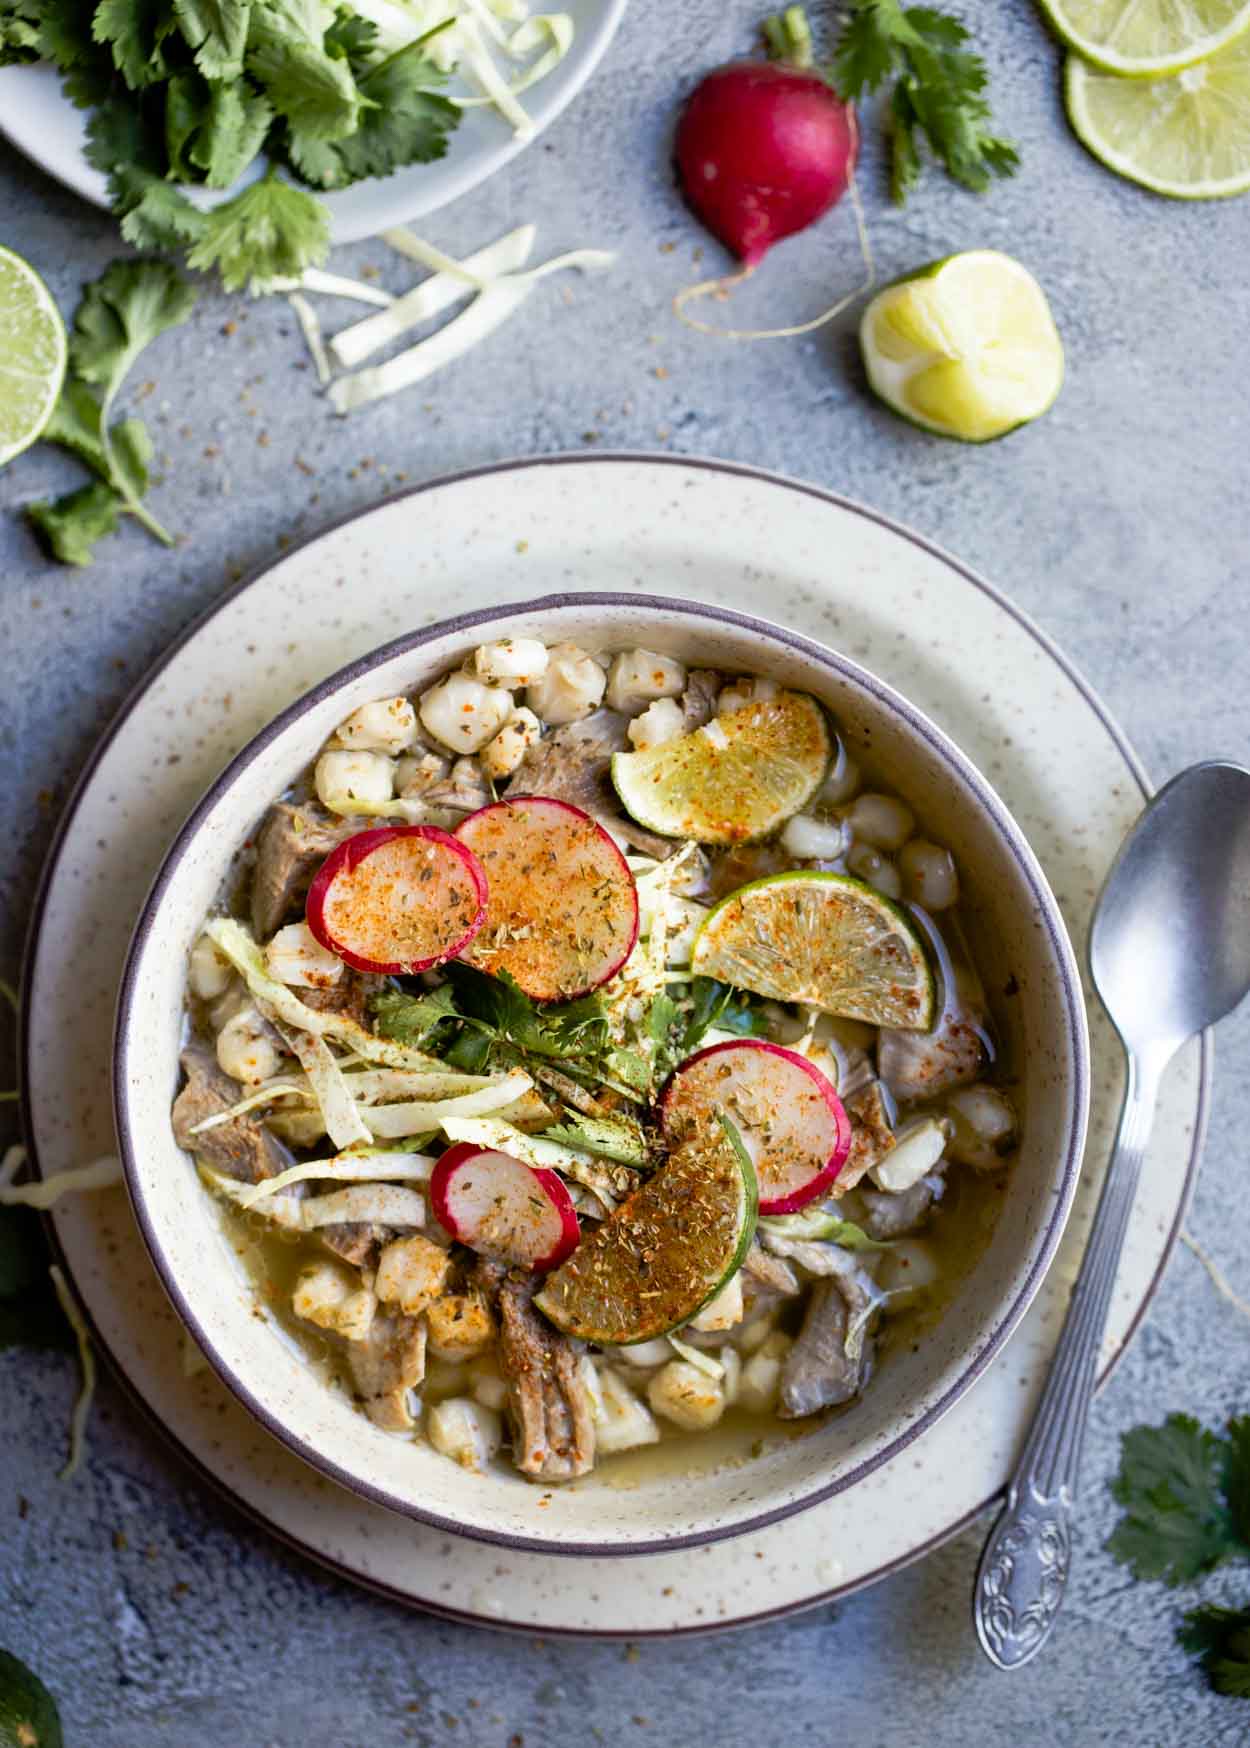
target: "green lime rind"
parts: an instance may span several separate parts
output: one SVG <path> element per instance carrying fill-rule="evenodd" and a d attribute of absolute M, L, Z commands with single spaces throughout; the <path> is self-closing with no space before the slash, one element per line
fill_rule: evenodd
<path fill-rule="evenodd" d="M 1116 174 L 1166 198 L 1191 201 L 1232 198 L 1250 191 L 1250 35 L 1242 35 L 1220 54 L 1175 77 L 1144 82 L 1119 80 L 1086 65 L 1076 54 L 1068 57 L 1064 72 L 1065 107 L 1071 127 L 1085 148 L 1102 164 Z M 1195 143 L 1206 143 L 1209 156 L 1222 155 L 1221 173 L 1206 178 L 1163 173 L 1170 160 L 1177 168 L 1193 163 Z M 1128 138 L 1135 138 L 1137 151 L 1123 149 Z"/>
<path fill-rule="evenodd" d="M 862 881 L 837 873 L 797 871 L 767 877 L 734 891 L 710 912 L 693 941 L 691 973 L 709 976 L 770 999 L 807 1004 L 836 1015 L 890 1028 L 923 1031 L 933 1026 L 937 1001 L 937 982 L 923 935 L 905 909 Z"/>
<path fill-rule="evenodd" d="M 712 844 L 736 844 L 767 838 L 807 803 L 823 780 L 832 750 L 828 724 L 819 703 L 805 694 L 783 691 L 718 718 L 701 728 L 655 747 L 613 755 L 611 777 L 624 807 L 639 824 L 662 835 Z"/>
<path fill-rule="evenodd" d="M 655 1339 L 683 1325 L 714 1297 L 742 1265 L 754 1235 L 758 1213 L 758 1186 L 753 1165 L 739 1138 L 717 1125 L 687 1141 L 551 1275 L 534 1302 L 561 1331 L 601 1346 L 624 1346 Z"/>
<path fill-rule="evenodd" d="M 30 1669 L 9 1652 L 0 1650 L 0 1748 L 63 1748 L 63 1738 L 56 1704 L 46 1687 Z"/>
<path fill-rule="evenodd" d="M 1195 37 L 1177 28 L 1178 10 L 1173 3 L 1165 8 L 1155 0 L 1128 0 L 1111 22 L 1118 29 L 1126 12 L 1132 12 L 1131 24 L 1139 33 L 1138 42 L 1152 25 L 1158 30 L 1160 45 L 1154 53 L 1121 53 L 1112 48 L 1108 35 L 1082 28 L 1082 17 L 1094 23 L 1091 13 L 1108 14 L 1107 0 L 1038 0 L 1047 19 L 1058 38 L 1094 68 L 1121 78 L 1151 80 L 1170 76 L 1206 60 L 1240 39 L 1250 28 L 1250 0 L 1204 0 L 1208 11 L 1216 16 L 1223 15 L 1225 22 Z"/>
<path fill-rule="evenodd" d="M 68 343 L 64 323 L 47 287 L 29 263 L 13 251 L 0 246 L 0 468 L 26 450 L 44 432 L 60 395 L 67 367 Z"/>

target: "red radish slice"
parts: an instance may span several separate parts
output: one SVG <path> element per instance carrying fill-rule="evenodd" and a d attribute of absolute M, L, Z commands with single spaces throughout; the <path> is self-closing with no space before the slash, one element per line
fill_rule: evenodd
<path fill-rule="evenodd" d="M 505 1153 L 465 1142 L 453 1145 L 438 1159 L 430 1179 L 430 1201 L 437 1220 L 453 1238 L 484 1255 L 543 1273 L 556 1267 L 577 1247 L 581 1237 L 578 1219 L 566 1186 L 553 1170 L 531 1167 Z"/>
<path fill-rule="evenodd" d="M 547 797 L 523 797 L 486 806 L 461 822 L 455 835 L 481 863 L 489 883 L 486 923 L 460 956 L 488 974 L 508 973 L 528 996 L 540 1002 L 561 1002 L 588 993 L 609 979 L 626 960 L 638 936 L 638 905 L 634 881 L 623 855 L 605 830 L 578 807 Z"/>
<path fill-rule="evenodd" d="M 357 970 L 394 975 L 416 973 L 458 955 L 484 925 L 488 893 L 485 875 L 473 855 L 456 838 L 431 826 L 382 827 L 357 833 L 335 849 L 320 868 L 309 891 L 305 916 L 315 939 Z"/>
<path fill-rule="evenodd" d="M 735 1121 L 756 1167 L 762 1215 L 796 1212 L 831 1187 L 848 1155 L 852 1137 L 848 1116 L 831 1082 L 799 1053 L 765 1041 L 745 1040 L 716 1044 L 695 1054 L 673 1072 L 661 1098 L 660 1118 L 667 1137 L 676 1141 L 692 1120 L 722 1111 Z"/>

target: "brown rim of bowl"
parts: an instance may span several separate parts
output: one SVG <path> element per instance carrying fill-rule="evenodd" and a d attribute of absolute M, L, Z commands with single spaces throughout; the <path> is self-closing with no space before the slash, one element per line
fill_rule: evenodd
<path fill-rule="evenodd" d="M 855 663 L 807 637 L 748 614 L 659 595 L 588 591 L 562 592 L 451 617 L 394 640 L 344 666 L 287 707 L 232 759 L 189 816 L 163 859 L 136 924 L 122 974 L 114 1033 L 113 1086 L 115 1121 L 128 1192 L 148 1252 L 172 1304 L 220 1378 L 263 1426 L 313 1467 L 373 1503 L 437 1529 L 508 1548 L 581 1557 L 626 1557 L 695 1547 L 730 1536 L 752 1533 L 848 1489 L 905 1449 L 941 1417 L 984 1371 L 1022 1319 L 1057 1249 L 1075 1192 L 1085 1141 L 1089 1100 L 1089 1047 L 1085 1008 L 1074 952 L 1041 866 L 993 788 L 949 737 L 903 697 Z M 937 1401 L 877 1453 L 803 1498 L 718 1527 L 638 1541 L 569 1543 L 486 1528 L 416 1506 L 348 1471 L 290 1428 L 221 1358 L 212 1336 L 187 1299 L 155 1233 L 131 1143 L 127 1035 L 137 993 L 138 965 L 157 911 L 204 820 L 240 775 L 270 744 L 318 704 L 390 660 L 416 651 L 433 642 L 520 615 L 596 606 L 665 612 L 761 633 L 868 692 L 883 707 L 894 712 L 971 793 L 998 829 L 1037 905 L 1059 972 L 1075 1058 L 1070 1130 L 1051 1215 L 1027 1275 L 1008 1306 L 994 1320 L 983 1344 Z"/>

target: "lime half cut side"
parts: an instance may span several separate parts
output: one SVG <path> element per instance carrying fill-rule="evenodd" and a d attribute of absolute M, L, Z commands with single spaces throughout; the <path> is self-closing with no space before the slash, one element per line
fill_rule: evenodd
<path fill-rule="evenodd" d="M 611 777 L 626 811 L 640 824 L 660 834 L 714 844 L 732 844 L 764 839 L 804 806 L 824 778 L 831 751 L 829 732 L 821 706 L 804 693 L 780 691 L 717 717 L 703 727 L 651 748 L 613 755 Z"/>
<path fill-rule="evenodd" d="M 947 257 L 884 289 L 870 302 L 861 320 L 860 341 L 870 386 L 880 399 L 908 420 L 936 434 L 970 442 L 991 441 L 1039 417 L 1053 404 L 1063 383 L 1064 351 L 1045 295 L 1033 276 L 1015 259 L 996 251 L 980 250 Z"/>
<path fill-rule="evenodd" d="M 45 283 L 24 259 L 0 246 L 0 468 L 31 445 L 46 427 L 61 391 L 67 361 L 67 340 L 64 323 Z"/>
<path fill-rule="evenodd" d="M 1176 73 L 1221 51 L 1250 29 L 1250 0 L 1041 0 L 1042 7 L 1058 35 L 1092 65 L 1117 76 L 1151 79 Z"/>
<path fill-rule="evenodd" d="M 935 980 L 922 934 L 905 910 L 862 881 L 836 873 L 798 872 L 777 875 L 749 884 L 722 901 L 703 922 L 692 951 L 691 970 L 772 999 L 807 1004 L 836 1015 L 891 1028 L 926 1031 L 933 1023 L 936 1004 Z"/>
<path fill-rule="evenodd" d="M 534 1301 L 549 1319 L 565 1332 L 600 1345 L 628 1345 L 656 1338 L 685 1323 L 725 1285 L 742 1264 L 754 1234 L 758 1210 L 758 1186 L 750 1156 L 732 1133 L 714 1120 L 703 1125 L 594 1232 L 545 1283 Z"/>
<path fill-rule="evenodd" d="M 1250 191 L 1250 34 L 1207 60 L 1169 77 L 1145 81 L 1120 79 L 1087 66 L 1076 56 L 1069 57 L 1065 72 L 1065 99 L 1071 125 L 1085 147 L 1109 169 L 1161 195 L 1184 199 L 1225 198 Z"/>

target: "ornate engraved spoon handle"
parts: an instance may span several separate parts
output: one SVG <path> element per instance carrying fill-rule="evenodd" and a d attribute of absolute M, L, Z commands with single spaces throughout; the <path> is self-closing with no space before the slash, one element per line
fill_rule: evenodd
<path fill-rule="evenodd" d="M 1128 1080 L 1116 1143 L 1053 1363 L 1032 1425 L 1009 1485 L 1006 1507 L 991 1532 L 978 1567 L 973 1603 L 975 1629 L 984 1652 L 999 1669 L 1017 1668 L 1032 1658 L 1048 1637 L 1064 1594 L 1069 1567 L 1070 1529 L 1086 1423 L 1108 1309 L 1154 1113 L 1158 1074 L 1130 1056 Z"/>

